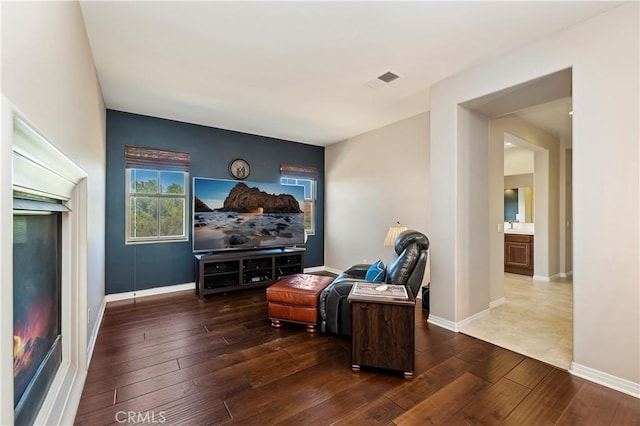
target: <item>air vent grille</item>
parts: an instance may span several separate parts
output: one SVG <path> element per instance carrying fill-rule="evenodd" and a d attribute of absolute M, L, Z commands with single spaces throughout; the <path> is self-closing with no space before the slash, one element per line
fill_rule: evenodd
<path fill-rule="evenodd" d="M 384 81 L 385 83 L 389 83 L 394 80 L 398 78 L 399 78 L 399 76 L 391 72 L 387 72 L 377 77 L 380 80 Z"/>

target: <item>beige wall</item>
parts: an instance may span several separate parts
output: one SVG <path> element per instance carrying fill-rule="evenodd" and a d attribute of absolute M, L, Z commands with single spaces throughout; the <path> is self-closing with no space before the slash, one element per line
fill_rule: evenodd
<path fill-rule="evenodd" d="M 105 191 L 105 110 L 79 5 L 75 2 L 2 2 L 2 94 L 30 120 L 36 128 L 60 150 L 87 173 L 88 177 L 81 187 L 85 188 L 89 201 L 87 207 L 87 223 L 83 228 L 86 233 L 86 243 L 78 249 L 80 256 L 86 256 L 86 270 L 80 271 L 81 290 L 77 296 L 84 299 L 82 305 L 91 309 L 87 334 L 78 338 L 85 343 L 96 324 L 96 317 L 104 297 Z M 13 360 L 11 331 L 12 325 L 3 313 L 0 331 L 0 384 L 3 395 L 12 395 Z M 3 132 L 0 182 L 3 201 L 0 222 L 10 225 L 12 215 L 9 203 L 4 202 L 11 194 L 10 172 L 6 170 L 10 163 L 10 140 L 4 140 L 7 133 Z M 10 398 L 3 397 L 0 403 L 0 424 L 11 424 L 13 420 L 13 406 Z M 4 235 L 11 230 L 3 225 L 1 242 L 1 259 L 11 259 L 11 240 Z M 2 298 L 2 312 L 11 311 L 11 299 Z M 2 295 L 13 282 L 4 279 L 1 283 Z"/>
<path fill-rule="evenodd" d="M 573 201 L 572 186 L 572 149 L 562 146 L 560 150 L 560 162 L 561 166 L 560 173 L 560 222 L 559 226 L 560 234 L 560 274 L 564 277 L 568 276 L 572 274 L 572 267 L 573 238 L 572 234 L 573 212 L 572 205 Z"/>
<path fill-rule="evenodd" d="M 383 247 L 383 241 L 389 227 L 397 221 L 406 226 L 429 234 L 429 149 L 428 145 L 429 121 L 427 112 L 327 147 L 326 156 L 325 266 L 338 270 L 343 270 L 352 264 L 382 260 L 386 264 L 393 252 L 391 247 Z"/>
<path fill-rule="evenodd" d="M 504 175 L 511 175 L 533 173 L 534 169 L 534 156 L 531 150 L 524 148 L 517 147 L 515 148 L 503 149 L 504 155 Z"/>
<path fill-rule="evenodd" d="M 431 313 L 457 323 L 466 318 L 466 298 L 477 291 L 472 285 L 486 286 L 483 281 L 463 281 L 460 272 L 466 252 L 487 249 L 481 242 L 471 246 L 460 245 L 457 236 L 462 230 L 461 223 L 473 220 L 477 208 L 468 209 L 458 201 L 467 189 L 462 179 L 467 174 L 461 167 L 460 154 L 471 141 L 459 127 L 459 104 L 571 67 L 573 74 L 573 109 L 574 309 L 574 362 L 571 369 L 577 374 L 594 377 L 636 393 L 640 377 L 640 269 L 638 191 L 624 190 L 618 183 L 623 181 L 638 185 L 639 93 L 639 74 L 638 3 L 627 3 L 617 8 L 460 74 L 448 78 L 433 86 L 431 92 L 431 169 L 432 173 L 431 226 L 432 253 L 431 276 Z M 621 210 L 629 218 L 622 233 L 619 227 Z M 486 222 L 485 226 L 493 230 L 494 224 Z"/>
<path fill-rule="evenodd" d="M 504 189 L 523 187 L 532 187 L 534 183 L 533 180 L 533 173 L 526 173 L 528 174 L 523 174 L 504 176 Z M 505 156 L 505 161 L 507 160 Z"/>

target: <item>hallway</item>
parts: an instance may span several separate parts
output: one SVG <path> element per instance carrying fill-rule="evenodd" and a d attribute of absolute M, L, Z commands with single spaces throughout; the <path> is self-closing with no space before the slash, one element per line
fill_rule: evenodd
<path fill-rule="evenodd" d="M 573 288 L 571 279 L 561 279 L 551 282 L 536 281 L 527 276 L 505 273 L 504 278 L 506 303 L 491 309 L 491 313 L 464 326 L 459 330 L 463 333 L 528 356 L 566 370 L 570 368 L 573 357 Z"/>

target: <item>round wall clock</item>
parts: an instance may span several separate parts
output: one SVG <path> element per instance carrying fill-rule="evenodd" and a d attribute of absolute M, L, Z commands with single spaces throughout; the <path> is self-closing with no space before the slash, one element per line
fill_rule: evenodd
<path fill-rule="evenodd" d="M 231 161 L 229 165 L 229 171 L 232 176 L 237 179 L 244 179 L 248 177 L 250 173 L 250 165 L 246 160 L 242 159 L 236 159 Z"/>

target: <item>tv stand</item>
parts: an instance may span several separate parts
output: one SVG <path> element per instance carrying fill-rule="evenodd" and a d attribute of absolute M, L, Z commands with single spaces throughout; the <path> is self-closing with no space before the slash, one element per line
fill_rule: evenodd
<path fill-rule="evenodd" d="M 195 293 L 201 298 L 207 295 L 249 288 L 266 286 L 286 276 L 304 272 L 304 248 L 286 248 L 280 248 L 222 252 L 218 253 L 203 253 L 195 255 L 196 281 Z"/>

